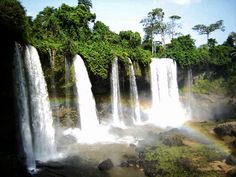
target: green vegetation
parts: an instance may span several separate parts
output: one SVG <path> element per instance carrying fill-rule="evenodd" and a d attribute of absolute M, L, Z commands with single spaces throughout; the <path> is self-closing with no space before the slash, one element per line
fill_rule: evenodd
<path fill-rule="evenodd" d="M 217 121 L 193 122 L 187 122 L 186 126 L 197 132 L 201 132 L 198 138 L 192 135 L 193 132 L 189 135 L 180 131 L 175 131 L 173 130 L 165 132 L 160 133 L 156 139 L 156 143 L 145 150 L 144 155 L 145 162 L 146 166 L 144 166 L 145 172 L 148 176 L 157 177 L 187 177 L 191 176 L 196 177 L 218 177 L 227 176 L 226 173 L 230 174 L 229 172 L 232 167 L 229 163 L 225 162 L 225 159 L 227 159 L 231 153 L 235 151 L 234 144 L 235 138 L 233 129 L 235 125 L 234 119 L 229 119 L 225 120 Z M 217 131 L 224 135 L 224 137 L 220 136 L 214 132 L 216 127 L 221 129 Z"/>
<path fill-rule="evenodd" d="M 208 43 L 199 47 L 195 47 L 195 42 L 190 35 L 181 35 L 178 31 L 181 26 L 177 21 L 182 18 L 176 14 L 169 17 L 169 22 L 165 22 L 164 17 L 165 14 L 163 9 L 157 8 L 149 12 L 145 18 L 140 21 L 144 25 L 145 36 L 143 42 L 139 33 L 131 31 L 122 31 L 118 34 L 114 33 L 102 21 L 96 21 L 96 14 L 91 12 L 92 0 L 78 0 L 78 5 L 74 7 L 63 4 L 59 8 L 47 7 L 40 12 L 34 20 L 26 15 L 25 11 L 18 0 L 2 0 L 0 3 L 0 31 L 3 36 L 15 41 L 25 44 L 29 43 L 33 45 L 38 49 L 46 78 L 47 82 L 50 83 L 50 77 L 55 76 L 56 84 L 56 88 L 60 93 L 66 87 L 73 87 L 74 78 L 70 78 L 70 83 L 66 85 L 64 79 L 65 70 L 64 66 L 66 57 L 72 64 L 72 59 L 75 54 L 81 55 L 84 60 L 89 72 L 91 78 L 95 78 L 100 81 L 108 81 L 111 64 L 114 58 L 118 57 L 125 69 L 128 64 L 128 57 L 134 62 L 138 63 L 142 70 L 145 70 L 151 61 L 151 57 L 167 57 L 175 59 L 178 65 L 183 69 L 187 69 L 191 68 L 198 71 L 198 74 L 209 75 L 211 76 L 196 82 L 196 92 L 200 93 L 204 93 L 214 89 L 218 81 L 212 81 L 224 79 L 222 81 L 227 89 L 230 96 L 235 96 L 236 60 L 236 37 L 235 32 L 231 33 L 223 44 L 218 45 L 216 39 L 209 38 L 209 35 L 216 30 L 224 30 L 222 19 L 208 26 L 204 25 L 196 25 L 192 28 L 202 34 L 207 35 Z M 172 38 L 171 43 L 165 45 L 165 39 L 168 34 Z M 161 41 L 153 41 L 156 35 L 161 36 Z"/>
<path fill-rule="evenodd" d="M 168 177 L 166 176 L 179 177 L 187 177 L 191 176 L 196 177 L 214 177 L 220 175 L 214 169 L 209 166 L 209 162 L 210 163 L 214 161 L 219 161 L 224 159 L 225 153 L 216 148 L 211 145 L 204 145 L 198 144 L 191 146 L 174 146 L 170 147 L 165 145 L 159 142 L 155 150 L 149 149 L 145 154 L 145 159 L 148 161 L 155 161 L 155 166 L 154 171 L 157 176 Z"/>
<path fill-rule="evenodd" d="M 47 7 L 37 15 L 34 21 L 32 21 L 31 36 L 30 41 L 39 51 L 43 64 L 45 61 L 44 68 L 46 72 L 46 78 L 48 81 L 53 72 L 57 80 L 57 89 L 62 89 L 65 87 L 64 82 L 64 62 L 65 58 L 71 59 L 76 54 L 81 55 L 87 66 L 91 77 L 99 78 L 103 80 L 108 78 L 111 64 L 114 58 L 118 57 L 123 64 L 128 64 L 128 58 L 143 65 L 147 65 L 150 61 L 151 55 L 149 51 L 145 51 L 141 46 L 141 37 L 139 33 L 130 31 L 121 31 L 119 35 L 111 31 L 103 22 L 99 21 L 95 22 L 96 16 L 95 14 L 91 13 L 90 8 L 92 6 L 91 1 L 79 1 L 78 6 L 73 7 L 63 4 L 58 8 Z M 55 64 L 51 67 L 50 62 Z"/>
<path fill-rule="evenodd" d="M 1 0 L 0 3 L 0 29 L 1 39 L 6 39 L 4 38 L 8 37 L 8 40 L 17 41 L 22 43 L 27 42 L 28 37 L 28 33 L 29 29 L 28 22 L 29 18 L 27 17 L 24 9 L 22 5 L 16 0 Z"/>
<path fill-rule="evenodd" d="M 225 27 L 223 25 L 223 20 L 220 20 L 215 23 L 211 24 L 208 26 L 201 24 L 195 25 L 192 29 L 197 31 L 200 35 L 207 35 L 207 41 L 209 41 L 209 38 L 210 34 L 216 30 L 221 29 L 219 30 L 224 31 L 225 29 Z"/>
<path fill-rule="evenodd" d="M 224 80 L 222 78 L 211 80 L 207 79 L 202 76 L 198 78 L 194 84 L 193 88 L 192 89 L 193 93 L 204 94 L 216 93 L 217 94 L 224 94 L 226 93 L 226 89 Z"/>

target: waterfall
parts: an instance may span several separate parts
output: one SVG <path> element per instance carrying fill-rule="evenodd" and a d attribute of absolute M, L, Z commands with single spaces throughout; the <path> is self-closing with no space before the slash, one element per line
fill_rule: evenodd
<path fill-rule="evenodd" d="M 14 61 L 15 68 L 14 70 L 15 82 L 15 87 L 16 103 L 18 110 L 18 116 L 21 136 L 23 149 L 25 158 L 26 160 L 26 165 L 29 171 L 36 169 L 35 159 L 34 155 L 32 138 L 32 134 L 30 124 L 29 108 L 28 93 L 27 85 L 26 81 L 25 74 L 24 66 L 22 57 L 18 47 L 16 43 Z"/>
<path fill-rule="evenodd" d="M 137 123 L 141 123 L 140 108 L 140 106 L 138 96 L 138 92 L 137 87 L 135 74 L 133 65 L 131 60 L 129 58 L 130 68 L 130 94 L 131 98 L 132 106 L 134 106 L 134 122 Z"/>
<path fill-rule="evenodd" d="M 113 121 L 113 125 L 118 126 L 118 127 L 121 126 L 121 122 L 120 117 L 122 115 L 121 104 L 120 92 L 119 77 L 118 64 L 118 60 L 119 59 L 115 58 L 112 64 L 111 81 L 112 100 L 112 107 Z"/>
<path fill-rule="evenodd" d="M 55 138 L 55 131 L 53 125 L 53 121 L 48 95 L 46 83 L 43 74 L 39 57 L 36 49 L 31 46 L 27 46 L 25 54 L 25 63 L 27 72 L 27 76 L 29 87 L 29 92 L 30 114 L 32 126 L 33 138 L 35 160 L 46 161 L 50 159 L 55 157 L 56 153 Z"/>
<path fill-rule="evenodd" d="M 54 52 L 49 52 L 50 56 L 49 62 L 50 61 L 51 72 L 50 77 L 51 93 L 52 95 L 51 96 L 52 98 L 56 98 L 57 96 L 56 88 L 55 75 L 54 69 L 55 65 L 55 59 Z"/>
<path fill-rule="evenodd" d="M 66 108 L 70 108 L 70 97 L 69 99 L 70 95 L 69 81 L 70 77 L 70 69 L 67 58 L 65 58 L 65 106 Z"/>
<path fill-rule="evenodd" d="M 74 67 L 76 83 L 77 93 L 77 103 L 80 116 L 80 126 L 82 131 L 85 132 L 92 132 L 96 130 L 99 126 L 99 122 L 97 118 L 96 107 L 95 101 L 91 90 L 91 85 L 89 77 L 84 63 L 82 59 L 79 55 L 76 55 L 73 60 L 74 60 Z"/>
<path fill-rule="evenodd" d="M 192 96 L 192 83 L 193 85 L 192 80 L 193 82 L 192 77 L 192 70 L 190 69 L 188 70 L 187 81 L 187 105 L 188 103 L 187 107 L 188 107 L 187 109 L 189 118 L 193 117 L 192 116 L 191 106 Z"/>
<path fill-rule="evenodd" d="M 181 106 L 179 99 L 178 87 L 177 82 L 177 71 L 176 62 L 173 60 L 168 58 L 164 59 L 153 58 L 150 66 L 151 72 L 151 82 L 152 102 L 152 106 L 151 110 L 150 121 L 158 125 L 163 126 L 176 126 L 180 125 L 186 120 L 186 116 L 184 115 L 184 111 Z"/>

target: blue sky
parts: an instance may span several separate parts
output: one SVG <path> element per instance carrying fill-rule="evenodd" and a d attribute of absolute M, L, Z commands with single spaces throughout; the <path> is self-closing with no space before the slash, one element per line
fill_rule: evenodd
<path fill-rule="evenodd" d="M 208 25 L 215 22 L 219 20 L 224 20 L 224 24 L 226 28 L 225 32 L 221 32 L 220 30 L 213 32 L 210 37 L 212 38 L 216 38 L 219 44 L 223 43 L 226 39 L 230 32 L 236 32 L 236 0 L 92 0 L 93 5 L 92 12 L 96 13 L 97 18 L 96 19 L 101 21 L 108 25 L 112 31 L 118 32 L 124 30 L 130 30 L 139 32 L 143 36 L 144 34 L 142 24 L 139 23 L 152 9 L 157 8 L 162 8 L 165 13 L 165 20 L 168 21 L 168 17 L 172 15 L 178 15 L 182 17 L 180 21 L 179 21 L 182 25 L 182 29 L 178 30 L 183 34 L 190 34 L 196 41 L 196 46 L 206 43 L 206 36 L 201 36 L 197 34 L 197 32 L 193 31 L 192 27 L 197 24 L 203 24 Z M 59 7 L 63 3 L 74 6 L 77 5 L 77 0 L 20 0 L 22 4 L 26 9 L 28 14 L 35 17 L 39 11 L 42 11 L 44 7 L 48 6 Z"/>

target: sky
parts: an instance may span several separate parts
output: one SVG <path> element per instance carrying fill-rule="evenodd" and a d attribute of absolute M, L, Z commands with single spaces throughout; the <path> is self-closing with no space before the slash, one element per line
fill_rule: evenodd
<path fill-rule="evenodd" d="M 152 11 L 152 9 L 158 8 L 162 8 L 165 13 L 165 22 L 169 21 L 169 17 L 173 15 L 177 15 L 182 18 L 178 22 L 182 24 L 182 28 L 178 31 L 185 35 L 190 34 L 192 38 L 196 40 L 196 46 L 206 43 L 206 35 L 198 35 L 198 33 L 191 28 L 195 25 L 202 24 L 209 25 L 219 20 L 224 20 L 225 32 L 218 30 L 214 32 L 210 35 L 210 38 L 215 38 L 218 42 L 218 44 L 222 44 L 226 40 L 228 36 L 231 32 L 236 32 L 236 0 L 92 0 L 93 7 L 91 11 L 96 14 L 96 20 L 102 21 L 104 23 L 109 26 L 111 30 L 117 33 L 121 31 L 128 30 L 136 31 L 140 33 L 142 37 L 144 36 L 143 27 L 140 21 L 147 16 L 148 12 Z M 74 6 L 78 5 L 77 4 L 77 0 L 20 0 L 22 4 L 25 8 L 27 12 L 27 14 L 34 17 L 47 6 L 58 7 L 63 3 Z M 167 37 L 167 42 L 169 41 Z"/>

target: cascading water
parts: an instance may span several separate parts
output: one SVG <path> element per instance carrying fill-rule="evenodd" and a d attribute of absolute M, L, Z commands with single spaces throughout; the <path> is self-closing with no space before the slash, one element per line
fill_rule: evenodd
<path fill-rule="evenodd" d="M 116 126 L 120 127 L 121 125 L 120 115 L 122 115 L 121 105 L 120 90 L 119 79 L 118 62 L 118 58 L 115 58 L 112 64 L 111 80 L 112 102 L 112 107 L 113 121 L 113 125 Z"/>
<path fill-rule="evenodd" d="M 55 133 L 53 125 L 52 113 L 51 112 L 47 89 L 46 83 L 43 74 L 39 57 L 36 49 L 31 46 L 27 46 L 25 54 L 25 63 L 27 72 L 27 76 L 29 87 L 29 92 L 30 114 L 32 126 L 33 140 L 35 159 L 42 161 L 47 161 L 52 158 L 56 157 Z"/>
<path fill-rule="evenodd" d="M 97 118 L 96 107 L 95 101 L 91 89 L 91 85 L 87 70 L 84 63 L 82 59 L 78 54 L 74 58 L 74 68 L 76 81 L 77 95 L 78 95 L 77 102 L 79 112 L 80 116 L 80 126 L 82 131 L 85 132 L 90 133 L 97 129 L 99 126 L 99 122 Z"/>
<path fill-rule="evenodd" d="M 177 70 L 176 63 L 174 60 L 166 58 L 164 59 L 153 58 L 150 66 L 151 68 L 151 83 L 152 101 L 152 105 L 150 119 L 151 122 L 156 124 L 160 126 L 176 126 L 180 125 L 186 121 L 186 117 L 184 113 L 183 109 L 179 100 L 178 86 L 177 83 Z"/>
<path fill-rule="evenodd" d="M 30 124 L 29 108 L 28 95 L 28 90 L 26 81 L 25 74 L 24 66 L 20 51 L 17 44 L 16 43 L 15 52 L 14 63 L 15 67 L 14 71 L 15 81 L 15 88 L 16 102 L 18 110 L 19 122 L 21 136 L 24 153 L 26 161 L 26 165 L 29 171 L 36 169 L 36 165 L 35 160 L 33 148 L 32 135 Z"/>
<path fill-rule="evenodd" d="M 138 96 L 138 92 L 137 87 L 135 74 L 133 65 L 131 60 L 129 58 L 130 68 L 130 92 L 132 104 L 134 107 L 134 122 L 137 123 L 141 123 L 140 108 L 140 106 Z"/>
<path fill-rule="evenodd" d="M 67 58 L 65 58 L 65 86 L 66 84 L 65 91 L 65 98 L 66 96 L 65 101 L 65 106 L 66 108 L 70 108 L 70 102 L 69 98 L 70 94 L 70 89 L 68 88 L 69 86 L 70 73 L 70 69 Z"/>
<path fill-rule="evenodd" d="M 192 70 L 190 69 L 188 70 L 187 83 L 187 100 L 188 106 L 187 104 L 188 108 L 187 109 L 189 118 L 193 117 L 192 116 L 191 106 L 192 98 L 192 83 L 193 85 L 192 80 Z"/>

